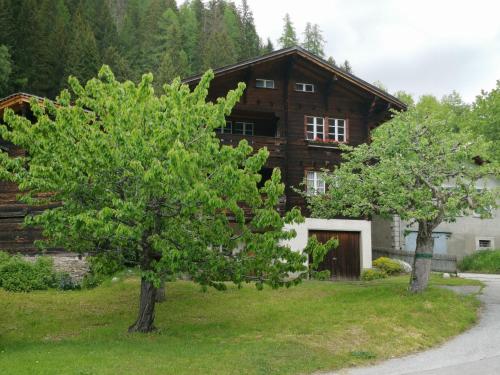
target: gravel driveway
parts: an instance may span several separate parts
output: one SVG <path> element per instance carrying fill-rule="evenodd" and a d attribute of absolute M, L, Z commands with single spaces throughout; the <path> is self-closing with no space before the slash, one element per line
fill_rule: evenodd
<path fill-rule="evenodd" d="M 487 285 L 480 297 L 484 305 L 479 323 L 470 330 L 435 349 L 401 358 L 390 360 L 372 367 L 348 369 L 329 375 L 422 375 L 478 375 L 500 375 L 500 275 L 466 274 L 460 274 L 461 277 L 480 280 Z"/>

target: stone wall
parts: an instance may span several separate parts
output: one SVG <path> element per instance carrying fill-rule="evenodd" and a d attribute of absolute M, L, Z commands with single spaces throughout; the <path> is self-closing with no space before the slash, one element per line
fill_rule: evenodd
<path fill-rule="evenodd" d="M 60 272 L 64 272 L 68 273 L 75 282 L 80 282 L 89 269 L 88 264 L 84 256 L 80 256 L 76 254 L 70 253 L 62 253 L 58 254 L 54 254 L 48 255 L 53 259 L 55 271 Z M 33 256 L 25 256 L 25 260 L 34 261 L 38 255 Z"/>

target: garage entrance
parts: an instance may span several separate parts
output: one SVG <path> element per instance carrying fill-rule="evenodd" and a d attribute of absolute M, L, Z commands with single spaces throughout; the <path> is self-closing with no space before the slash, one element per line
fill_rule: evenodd
<path fill-rule="evenodd" d="M 318 271 L 329 270 L 333 279 L 338 280 L 348 280 L 359 279 L 360 275 L 360 232 L 335 231 L 309 230 L 309 236 L 315 235 L 318 241 L 324 243 L 333 237 L 339 239 L 339 246 L 335 249 L 329 251 L 319 266 Z"/>

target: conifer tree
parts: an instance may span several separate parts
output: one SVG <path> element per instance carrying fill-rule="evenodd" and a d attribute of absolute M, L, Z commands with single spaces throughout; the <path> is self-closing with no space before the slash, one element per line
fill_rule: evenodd
<path fill-rule="evenodd" d="M 182 34 L 183 48 L 186 53 L 188 61 L 189 74 L 199 72 L 200 68 L 200 53 L 199 49 L 200 37 L 200 24 L 197 19 L 196 13 L 193 7 L 192 3 L 186 2 L 179 7 L 179 22 Z"/>
<path fill-rule="evenodd" d="M 351 64 L 350 63 L 348 60 L 345 60 L 344 63 L 339 66 L 339 68 L 343 70 L 348 73 L 353 73 Z"/>
<path fill-rule="evenodd" d="M 324 52 L 325 40 L 322 34 L 321 30 L 317 24 L 312 24 L 308 22 L 305 29 L 304 34 L 304 40 L 301 46 L 313 54 L 322 58 L 325 56 Z"/>
<path fill-rule="evenodd" d="M 263 44 L 262 42 L 261 53 L 262 54 L 266 54 L 271 52 L 274 51 L 274 46 L 270 38 L 267 38 L 267 40 L 266 44 Z"/>
<path fill-rule="evenodd" d="M 96 74 L 100 63 L 100 58 L 97 43 L 93 32 L 90 26 L 84 18 L 81 11 L 77 11 L 74 15 L 71 24 L 72 26 L 70 40 L 68 47 L 66 64 L 63 78 L 65 82 L 67 77 L 71 75 L 83 80 L 87 80 Z"/>
<path fill-rule="evenodd" d="M 283 32 L 281 36 L 278 41 L 281 47 L 281 48 L 285 48 L 292 47 L 298 45 L 298 41 L 295 29 L 288 13 L 284 16 L 284 21 Z"/>
<path fill-rule="evenodd" d="M 241 22 L 241 40 L 239 46 L 239 59 L 241 60 L 246 59 L 257 56 L 259 54 L 260 46 L 260 39 L 257 33 L 254 22 L 253 14 L 250 8 L 249 8 L 247 0 L 242 0 L 241 7 L 239 11 Z"/>
<path fill-rule="evenodd" d="M 8 88 L 10 76 L 12 71 L 10 55 L 8 47 L 4 45 L 0 45 L 0 98 L 8 95 L 7 88 Z"/>
<path fill-rule="evenodd" d="M 15 26 L 14 7 L 13 0 L 0 0 L 0 45 L 4 45 L 9 48 L 13 48 L 15 44 Z"/>

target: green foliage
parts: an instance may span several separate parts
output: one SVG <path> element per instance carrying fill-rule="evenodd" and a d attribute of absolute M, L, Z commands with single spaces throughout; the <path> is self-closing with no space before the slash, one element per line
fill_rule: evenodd
<path fill-rule="evenodd" d="M 278 41 L 281 47 L 281 48 L 285 48 L 292 47 L 298 45 L 298 41 L 295 29 L 288 13 L 287 13 L 284 18 L 283 20 L 284 22 L 282 34 Z"/>
<path fill-rule="evenodd" d="M 320 57 L 324 58 L 325 53 L 324 52 L 325 40 L 319 27 L 319 25 L 315 24 L 314 25 L 309 22 L 306 24 L 306 28 L 304 32 L 304 39 L 302 45 L 303 48 L 316 55 Z"/>
<path fill-rule="evenodd" d="M 500 81 L 497 81 L 497 84 L 495 88 L 489 92 L 483 91 L 481 93 L 477 98 L 473 106 L 470 120 L 463 126 L 468 129 L 475 135 L 483 138 L 489 142 L 487 153 L 485 156 L 485 160 L 486 160 L 500 164 Z"/>
<path fill-rule="evenodd" d="M 392 259 L 385 257 L 380 257 L 372 262 L 374 267 L 375 267 L 380 270 L 385 272 L 388 275 L 394 275 L 399 274 L 404 272 L 404 270 L 400 263 Z"/>
<path fill-rule="evenodd" d="M 338 247 L 339 243 L 338 239 L 332 238 L 326 242 L 322 243 L 316 239 L 316 235 L 309 238 L 306 248 L 302 251 L 309 256 L 309 270 L 311 274 L 315 274 L 318 278 L 323 278 L 325 274 L 324 272 L 319 273 L 316 271 L 319 265 L 327 254 L 330 251 Z M 329 273 L 325 275 L 328 277 Z"/>
<path fill-rule="evenodd" d="M 355 148 L 347 146 L 342 147 L 344 161 L 339 168 L 325 175 L 327 187 L 326 195 L 306 196 L 316 216 L 330 218 L 340 214 L 353 217 L 358 217 L 374 213 L 387 217 L 398 214 L 403 220 L 429 223 L 433 227 L 443 221 L 453 221 L 458 215 L 467 215 L 478 209 L 487 218 L 491 207 L 495 207 L 499 189 L 483 189 L 485 178 L 498 176 L 498 167 L 490 163 L 478 165 L 473 160 L 485 154 L 488 144 L 483 138 L 473 136 L 467 132 L 457 132 L 455 125 L 456 113 L 447 105 L 443 105 L 432 98 L 424 98 L 417 106 L 411 107 L 405 112 L 395 113 L 393 119 L 377 128 L 372 134 L 372 142 Z"/>
<path fill-rule="evenodd" d="M 369 281 L 373 280 L 382 279 L 386 278 L 388 276 L 386 272 L 382 270 L 375 268 L 371 268 L 373 269 L 364 269 L 361 275 L 361 280 L 365 281 Z"/>
<path fill-rule="evenodd" d="M 135 255 L 144 278 L 158 285 L 165 275 L 189 274 L 197 282 L 205 286 L 222 287 L 225 280 L 230 280 L 238 285 L 255 280 L 257 288 L 267 284 L 274 287 L 295 285 L 307 274 L 304 256 L 281 244 L 294 236 L 296 232 L 285 230 L 285 225 L 302 221 L 299 210 L 293 209 L 281 217 L 276 208 L 285 189 L 278 169 L 261 189 L 257 185 L 261 178 L 259 173 L 269 154 L 265 148 L 255 153 L 244 139 L 237 147 L 222 146 L 214 130 L 222 125 L 244 89 L 243 83 L 215 103 L 205 102 L 213 72 L 205 74 L 198 87 L 192 92 L 177 80 L 164 87 L 164 94 L 160 97 L 154 95 L 151 75 L 144 75 L 140 84 L 117 82 L 108 67 L 103 67 L 98 78 L 90 81 L 84 87 L 74 77 L 70 81 L 73 96 L 67 91 L 62 91 L 56 105 L 50 102 L 31 104 L 36 120 L 35 124 L 6 110 L 6 124 L 0 128 L 1 137 L 26 149 L 29 156 L 29 169 L 25 157 L 10 159 L 5 153 L 1 154 L 2 175 L 19 184 L 25 193 L 22 200 L 34 204 L 63 201 L 64 205 L 27 218 L 27 224 L 43 226 L 46 240 L 39 242 L 41 246 L 60 246 L 72 251 L 83 252 L 93 249 L 99 253 L 111 250 Z M 253 216 L 248 219 L 242 206 L 248 207 Z M 51 191 L 53 195 L 42 197 L 36 193 Z M 290 279 L 288 274 L 298 272 L 298 278 Z"/>
<path fill-rule="evenodd" d="M 483 250 L 470 255 L 464 257 L 458 264 L 459 270 L 463 271 L 483 273 L 495 273 L 500 274 L 500 250 Z"/>
<path fill-rule="evenodd" d="M 10 55 L 8 48 L 4 45 L 0 45 L 0 98 L 2 95 L 6 95 L 10 77 L 12 70 Z"/>
<path fill-rule="evenodd" d="M 121 252 L 105 252 L 92 256 L 86 257 L 89 267 L 89 272 L 84 277 L 82 281 L 82 287 L 86 289 L 90 289 L 98 286 L 106 279 L 125 268 L 126 256 Z"/>
<path fill-rule="evenodd" d="M 51 258 L 45 257 L 39 257 L 33 262 L 28 261 L 19 256 L 12 256 L 7 258 L 3 254 L 0 263 L 0 286 L 8 291 L 17 292 L 27 292 L 35 290 L 44 290 L 57 286 L 57 277 L 53 270 L 53 263 Z"/>

